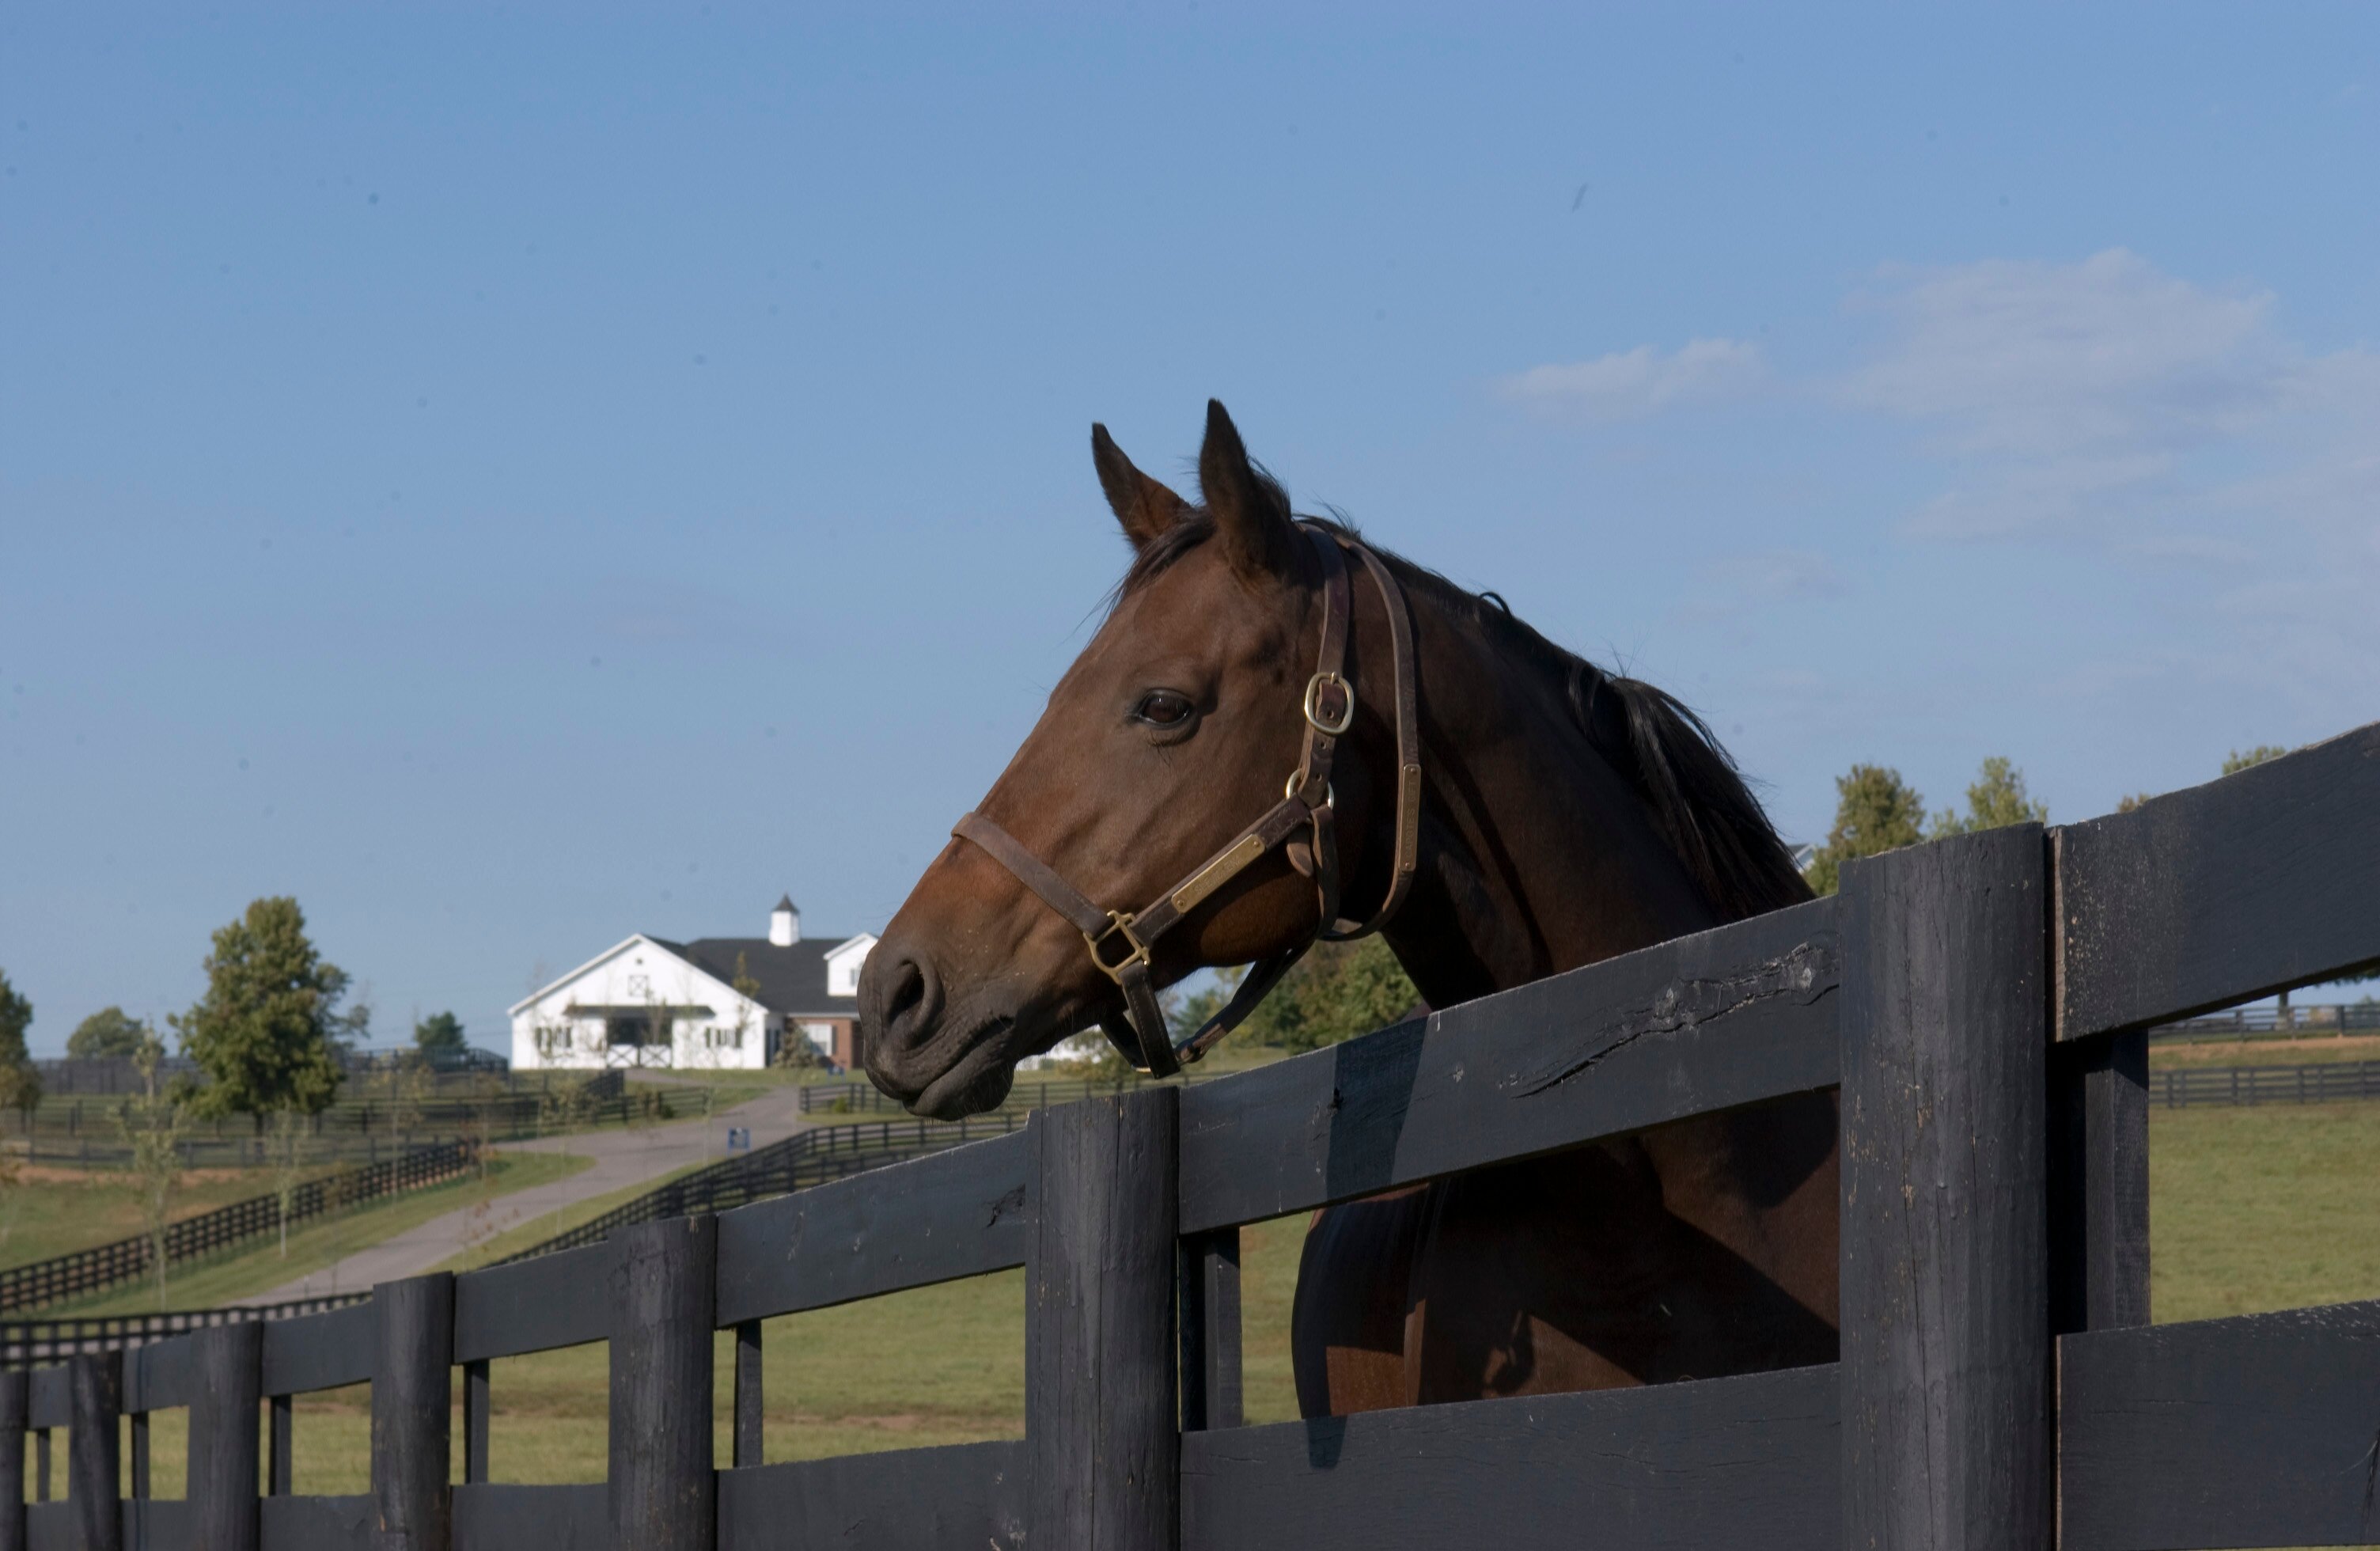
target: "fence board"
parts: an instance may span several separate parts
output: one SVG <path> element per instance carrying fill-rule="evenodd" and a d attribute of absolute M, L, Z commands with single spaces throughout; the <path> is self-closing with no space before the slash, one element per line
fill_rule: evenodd
<path fill-rule="evenodd" d="M 369 1494 L 336 1496 L 269 1496 L 261 1502 L 261 1551 L 372 1551 L 372 1498 Z"/>
<path fill-rule="evenodd" d="M 1027 1133 L 1018 1132 L 739 1208 L 720 1217 L 719 1319 L 722 1326 L 835 1303 L 1022 1265 L 1031 1246 L 1032 1226 L 1026 1205 Z"/>
<path fill-rule="evenodd" d="M 780 1547 L 832 1546 L 857 1551 L 1010 1551 L 1026 1545 L 1026 1463 L 1023 1440 L 1005 1440 L 929 1448 L 882 1452 L 724 1472 L 719 1478 L 720 1551 L 776 1551 Z"/>
<path fill-rule="evenodd" d="M 31 1551 L 82 1551 L 81 1541 L 77 1526 L 71 1503 L 62 1500 L 30 1504 L 27 1508 L 28 1545 Z"/>
<path fill-rule="evenodd" d="M 1841 1542 L 1837 1369 L 1828 1365 L 1742 1377 L 1678 1383 L 1640 1389 L 1512 1398 L 1184 1435 L 1182 1453 L 1183 1551 L 1233 1551 L 1252 1545 L 1298 1546 L 1299 1551 L 1371 1551 L 1401 1545 L 1492 1545 L 1515 1551 L 1576 1547 L 1589 1537 L 1599 1551 L 1750 1545 L 1771 1551 L 1838 1551 Z"/>
<path fill-rule="evenodd" d="M 263 1392 L 269 1396 L 285 1396 L 367 1382 L 372 1375 L 372 1363 L 378 1324 L 373 1305 L 368 1301 L 341 1309 L 265 1325 L 263 1354 Z"/>
<path fill-rule="evenodd" d="M 2058 1038 L 2179 1019 L 2380 962 L 2380 723 L 2374 724 L 2208 784 L 2151 800 L 2134 811 L 2063 828 L 2059 832 Z"/>
<path fill-rule="evenodd" d="M 199 1533 L 187 1501 L 172 1499 L 126 1499 L 119 1504 L 122 1545 L 140 1551 L 217 1551 Z"/>
<path fill-rule="evenodd" d="M 124 1405 L 127 1413 L 159 1411 L 190 1404 L 195 1391 L 194 1338 L 185 1336 L 126 1351 L 123 1356 L 125 1386 Z"/>
<path fill-rule="evenodd" d="M 618 1253 L 606 1242 L 465 1274 L 457 1279 L 455 1300 L 455 1361 L 468 1363 L 591 1342 L 606 1339 L 612 1331 L 608 1280 Z"/>
<path fill-rule="evenodd" d="M 60 1366 L 33 1371 L 30 1376 L 28 1426 L 35 1429 L 63 1427 L 69 1425 L 70 1405 L 67 1367 Z"/>
<path fill-rule="evenodd" d="M 2071 1551 L 2380 1544 L 2380 1506 L 2374 1503 L 2375 1424 L 2380 1424 L 2380 1301 L 2176 1325 L 2067 1336 L 2058 1341 L 2062 1457 L 2060 1545 Z"/>
<path fill-rule="evenodd" d="M 612 1551 L 613 1542 L 607 1509 L 606 1485 L 597 1484 L 530 1485 L 484 1484 L 457 1486 L 454 1492 L 454 1551 Z"/>
<path fill-rule="evenodd" d="M 1822 900 L 1660 945 L 1476 1000 L 1363 1038 L 1182 1091 L 1181 1226 L 1185 1232 L 1259 1220 L 1488 1163 L 1551 1150 L 1694 1114 L 1829 1086 L 1838 1082 L 1835 901 Z"/>

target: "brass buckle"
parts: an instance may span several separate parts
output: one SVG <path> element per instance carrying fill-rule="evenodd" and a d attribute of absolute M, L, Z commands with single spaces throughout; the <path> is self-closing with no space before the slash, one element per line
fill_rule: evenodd
<path fill-rule="evenodd" d="M 1111 927 L 1096 936 L 1086 931 L 1083 935 L 1095 965 L 1120 984 L 1124 971 L 1135 963 L 1146 965 L 1150 963 L 1150 947 L 1133 935 L 1131 927 L 1136 917 L 1135 913 L 1109 910 Z M 1111 963 L 1102 954 L 1101 944 L 1120 933 L 1132 951 L 1122 959 Z"/>
<path fill-rule="evenodd" d="M 1304 696 L 1303 708 L 1305 717 L 1317 731 L 1331 736 L 1342 735 L 1351 725 L 1355 710 L 1355 694 L 1351 685 L 1337 672 L 1318 672 L 1309 682 Z M 1320 697 L 1326 687 L 1336 686 L 1343 696 L 1343 709 L 1335 721 L 1326 721 L 1321 713 Z"/>

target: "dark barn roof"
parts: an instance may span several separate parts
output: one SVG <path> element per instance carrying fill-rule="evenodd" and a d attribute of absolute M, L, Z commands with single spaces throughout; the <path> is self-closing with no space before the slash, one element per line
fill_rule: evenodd
<path fill-rule="evenodd" d="M 806 939 L 787 947 L 775 946 L 765 938 L 700 939 L 682 944 L 653 939 L 656 943 L 678 954 L 723 983 L 734 984 L 738 955 L 743 955 L 750 976 L 760 985 L 756 1000 L 771 1012 L 856 1016 L 856 997 L 829 995 L 825 957 L 847 939 Z"/>

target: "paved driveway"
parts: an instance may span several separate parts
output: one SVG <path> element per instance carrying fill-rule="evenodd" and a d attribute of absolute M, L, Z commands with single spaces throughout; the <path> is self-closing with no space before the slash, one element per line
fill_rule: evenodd
<path fill-rule="evenodd" d="M 797 1112 L 798 1090 L 789 1084 L 720 1112 L 707 1123 L 699 1120 L 505 1144 L 501 1151 L 562 1153 L 595 1159 L 592 1165 L 569 1178 L 493 1197 L 485 1215 L 476 1206 L 458 1208 L 358 1252 L 311 1275 L 237 1302 L 255 1305 L 367 1289 L 375 1283 L 424 1273 L 461 1254 L 475 1240 L 484 1240 L 552 1212 L 724 1156 L 727 1128 L 747 1126 L 756 1148 L 792 1135 L 806 1124 Z"/>

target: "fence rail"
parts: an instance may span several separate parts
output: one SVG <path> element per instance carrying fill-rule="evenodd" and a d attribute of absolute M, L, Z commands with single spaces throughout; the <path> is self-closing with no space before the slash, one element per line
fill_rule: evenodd
<path fill-rule="evenodd" d="M 1165 1084 L 1034 1111 L 1022 1130 L 729 1210 L 620 1225 L 605 1240 L 481 1271 L 384 1283 L 369 1304 L 268 1324 L 235 1324 L 0 1379 L 0 1546 L 491 1548 L 1033 1547 L 1143 1551 L 1473 1545 L 1649 1551 L 1688 1545 L 2151 1551 L 2194 1546 L 2368 1544 L 2379 1538 L 2371 1467 L 2380 1302 L 2149 1327 L 2146 1183 L 2149 1026 L 2380 963 L 2380 727 L 2112 818 L 2048 832 L 2030 825 L 1943 841 L 1847 866 L 1840 895 L 1639 951 L 1196 1088 Z M 1248 1428 L 1240 1408 L 1239 1228 L 1265 1218 L 1830 1086 L 1840 1088 L 1839 1362 L 1596 1393 L 1525 1396 Z M 1021 1265 L 1026 1267 L 1026 1436 L 1020 1440 L 771 1464 L 761 1449 L 764 1319 Z M 609 1477 L 601 1484 L 529 1487 L 489 1480 L 493 1360 L 598 1340 L 609 1345 Z M 346 1498 L 291 1495 L 292 1395 L 370 1381 L 371 1492 Z M 149 1498 L 147 1413 L 190 1407 L 187 1499 Z M 713 1339 L 734 1332 L 731 1464 L 712 1458 Z M 67 1498 L 51 1501 L 49 1432 L 70 1428 Z M 452 1371 L 463 1369 L 461 1482 L 450 1480 Z M 132 1499 L 119 1501 L 118 1418 L 130 1414 Z M 260 1499 L 259 1401 L 272 1402 Z M 21 1501 L 29 1430 L 39 1501 Z"/>
<path fill-rule="evenodd" d="M 153 1266 L 150 1238 L 140 1235 L 0 1271 L 0 1310 L 28 1309 L 92 1293 L 150 1274 Z M 477 1153 L 468 1143 L 454 1143 L 419 1148 L 379 1165 L 304 1181 L 294 1191 L 287 1220 L 293 1224 L 337 1208 L 452 1179 L 472 1168 Z M 164 1247 L 168 1265 L 194 1259 L 276 1231 L 283 1221 L 277 1193 L 252 1197 L 168 1224 Z"/>
<path fill-rule="evenodd" d="M 2155 1102 L 2168 1109 L 2209 1105 L 2245 1106 L 2316 1103 L 2380 1098 L 2380 1060 L 2313 1065 L 2161 1069 L 2150 1074 Z"/>
<path fill-rule="evenodd" d="M 0 1368 L 23 1368 L 42 1361 L 59 1361 L 74 1355 L 135 1348 L 205 1328 L 250 1321 L 276 1321 L 313 1315 L 369 1302 L 371 1293 L 360 1291 L 313 1297 L 272 1304 L 225 1306 L 125 1315 L 75 1316 L 21 1321 L 0 1321 Z"/>

